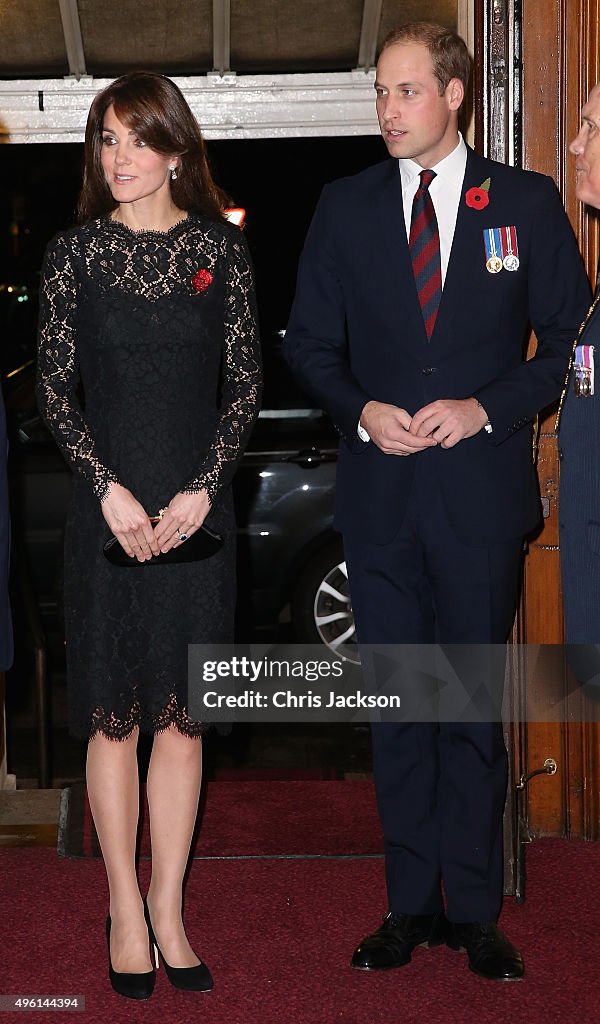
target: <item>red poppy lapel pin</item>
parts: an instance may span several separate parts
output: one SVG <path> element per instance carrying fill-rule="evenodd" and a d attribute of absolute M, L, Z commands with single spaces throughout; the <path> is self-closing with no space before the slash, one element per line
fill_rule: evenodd
<path fill-rule="evenodd" d="M 200 267 L 194 275 L 191 280 L 193 288 L 200 294 L 205 293 L 213 282 L 213 276 L 209 270 Z"/>
<path fill-rule="evenodd" d="M 473 187 L 467 190 L 465 197 L 466 205 L 470 208 L 478 210 L 483 210 L 489 205 L 489 192 L 491 185 L 491 178 L 489 177 L 478 187 Z"/>

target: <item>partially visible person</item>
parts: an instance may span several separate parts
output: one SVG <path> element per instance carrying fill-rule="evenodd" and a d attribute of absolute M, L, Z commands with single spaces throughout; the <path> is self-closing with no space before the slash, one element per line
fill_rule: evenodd
<path fill-rule="evenodd" d="M 65 612 L 71 732 L 88 739 L 87 791 L 108 877 L 110 905 L 106 924 L 111 985 L 121 995 L 141 1000 L 151 995 L 155 978 L 150 946 L 160 953 L 173 986 L 201 992 L 212 988 L 211 972 L 190 946 L 182 922 L 182 887 L 197 811 L 201 774 L 201 724 L 188 714 L 188 644 L 233 642 L 236 537 L 231 482 L 258 410 L 261 378 L 253 279 L 243 234 L 223 218 L 228 199 L 211 178 L 201 131 L 177 85 L 162 75 L 135 71 L 116 80 L 94 98 L 86 129 L 84 180 L 79 203 L 79 227 L 59 234 L 48 247 L 42 275 L 38 398 L 46 419 L 75 476 L 65 540 Z M 147 780 L 153 872 L 145 901 L 140 893 L 135 862 L 138 810 L 137 740 L 140 729 L 154 735 Z M 222 548 L 205 560 L 192 560 L 204 522 L 225 539 Z M 113 565 L 102 552 L 111 533 L 120 546 L 133 565 Z M 78 401 L 81 383 L 86 405 Z"/>
<path fill-rule="evenodd" d="M 573 645 L 600 644 L 600 292 L 597 286 L 595 296 L 574 344 L 570 368 L 565 385 L 559 416 L 560 488 L 559 501 L 559 525 L 566 642 Z M 575 157 L 576 195 L 581 202 L 594 209 L 600 209 L 600 84 L 596 84 L 582 109 L 581 128 L 569 148 Z M 583 665 L 578 658 L 576 674 L 583 683 Z M 588 673 L 589 651 L 584 676 Z"/>
<path fill-rule="evenodd" d="M 7 472 L 6 468 L 7 448 L 6 420 L 2 394 L 0 390 L 0 672 L 8 669 L 12 665 L 13 649 L 13 640 L 8 588 L 9 551 L 10 543 L 10 527 Z"/>

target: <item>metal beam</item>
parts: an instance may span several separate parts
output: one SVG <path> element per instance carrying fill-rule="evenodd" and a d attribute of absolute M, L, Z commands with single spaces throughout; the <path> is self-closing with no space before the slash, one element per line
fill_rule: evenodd
<path fill-rule="evenodd" d="M 379 134 L 373 99 L 374 74 L 361 71 L 350 72 L 244 76 L 213 75 L 173 79 L 182 90 L 207 139 L 298 138 L 320 136 L 345 136 Z M 0 80 L 0 143 L 83 142 L 87 113 L 97 91 L 109 84 L 110 79 Z"/>
<path fill-rule="evenodd" d="M 70 74 L 78 79 L 87 75 L 77 0 L 59 0 L 61 19 Z"/>
<path fill-rule="evenodd" d="M 364 0 L 358 59 L 358 68 L 362 70 L 368 70 L 375 66 L 378 37 L 382 11 L 383 0 Z"/>
<path fill-rule="evenodd" d="M 230 0 L 213 0 L 213 71 L 222 75 L 230 70 L 230 28 L 231 24 L 230 11 Z"/>

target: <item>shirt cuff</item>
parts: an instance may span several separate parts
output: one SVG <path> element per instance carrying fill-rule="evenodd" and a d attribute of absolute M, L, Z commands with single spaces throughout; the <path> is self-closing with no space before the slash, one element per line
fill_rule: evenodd
<path fill-rule="evenodd" d="M 487 434 L 493 434 L 493 427 L 488 418 L 483 426 L 483 428 Z M 483 405 L 476 399 L 477 404 L 480 409 L 487 415 L 487 413 Z"/>

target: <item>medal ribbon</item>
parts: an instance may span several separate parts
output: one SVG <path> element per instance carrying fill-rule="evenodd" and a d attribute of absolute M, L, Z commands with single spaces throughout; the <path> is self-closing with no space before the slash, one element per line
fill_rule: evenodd
<path fill-rule="evenodd" d="M 557 433 L 559 429 L 562 411 L 567 393 L 571 372 L 574 367 L 575 360 L 579 339 L 583 334 L 600 301 L 600 292 L 597 292 L 591 305 L 580 327 L 577 335 L 573 343 L 571 355 L 565 377 L 554 428 Z"/>
<path fill-rule="evenodd" d="M 590 344 L 580 344 L 576 346 L 574 360 L 574 366 L 575 378 L 574 385 L 576 397 L 589 397 L 594 395 L 594 346 Z"/>
<path fill-rule="evenodd" d="M 497 228 L 486 228 L 484 231 L 484 240 L 486 252 L 486 260 L 487 260 L 494 256 L 498 257 L 502 259 L 504 254 L 502 250 L 502 246 L 501 229 Z"/>
<path fill-rule="evenodd" d="M 594 346 L 587 344 L 581 344 L 576 346 L 575 352 L 574 363 L 576 369 L 581 371 L 586 370 L 591 370 L 593 365 L 593 360 Z"/>
<path fill-rule="evenodd" d="M 515 226 L 507 226 L 500 229 L 502 236 L 502 243 L 504 251 L 503 256 L 513 254 L 518 258 L 518 246 Z"/>

